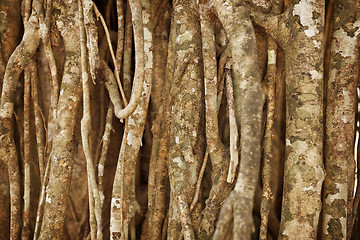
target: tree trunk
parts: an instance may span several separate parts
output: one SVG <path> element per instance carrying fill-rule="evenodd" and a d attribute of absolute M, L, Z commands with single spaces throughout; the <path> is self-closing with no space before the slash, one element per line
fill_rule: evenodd
<path fill-rule="evenodd" d="M 131 0 L 127 1 L 55 0 L 5 0 L 0 3 L 0 207 L 0 238 L 27 239 L 114 239 L 359 239 L 360 190 L 358 168 L 360 129 L 358 104 L 359 52 L 360 6 L 357 0 L 287 0 L 267 1 L 211 0 L 193 1 Z"/>

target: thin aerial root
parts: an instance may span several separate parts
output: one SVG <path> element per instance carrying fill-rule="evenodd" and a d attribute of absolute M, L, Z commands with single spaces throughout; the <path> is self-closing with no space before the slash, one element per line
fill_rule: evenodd
<path fill-rule="evenodd" d="M 21 192 L 20 173 L 17 154 L 13 133 L 13 122 L 12 118 L 14 113 L 14 105 L 16 93 L 16 88 L 20 74 L 25 67 L 32 58 L 35 53 L 40 41 L 38 29 L 38 20 L 39 2 L 34 0 L 33 5 L 33 11 L 31 16 L 25 25 L 23 39 L 12 54 L 6 67 L 2 89 L 0 104 L 0 139 L 2 139 L 2 143 L 0 147 L 0 158 L 7 164 L 9 176 L 10 190 L 10 209 L 11 213 L 10 218 L 10 238 L 15 239 L 19 239 L 21 224 Z"/>
<path fill-rule="evenodd" d="M 206 151 L 202 165 L 196 185 L 195 195 L 194 195 L 190 208 L 190 212 L 192 212 L 197 202 L 198 202 L 200 190 L 201 185 L 203 176 L 204 174 L 208 159 L 209 154 L 208 151 Z"/>
<path fill-rule="evenodd" d="M 95 214 L 95 203 L 94 199 L 93 194 L 90 177 L 89 178 L 89 173 L 87 178 L 88 184 L 88 190 L 89 208 L 89 217 L 90 233 L 91 239 L 97 239 L 96 236 L 97 224 Z"/>
<path fill-rule="evenodd" d="M 133 33 L 133 32 L 131 16 L 131 12 L 129 2 L 127 2 L 126 16 L 125 23 L 125 33 L 124 46 L 123 67 L 123 81 L 125 94 L 128 100 L 130 98 L 131 92 L 131 77 L 132 55 Z"/>
<path fill-rule="evenodd" d="M 47 0 L 45 15 L 40 14 L 40 33 L 44 47 L 45 54 L 47 59 L 51 75 L 50 82 L 51 89 L 50 98 L 50 105 L 48 122 L 47 133 L 46 152 L 48 156 L 51 151 L 51 144 L 55 130 L 54 128 L 54 124 L 56 117 L 58 97 L 59 97 L 59 87 L 57 70 L 56 63 L 52 49 L 50 39 L 51 16 L 52 6 L 52 0 Z"/>
<path fill-rule="evenodd" d="M 267 107 L 266 124 L 264 146 L 264 152 L 263 175 L 262 173 L 263 181 L 263 196 L 261 204 L 261 208 L 260 212 L 261 216 L 260 239 L 264 240 L 267 239 L 267 233 L 269 217 L 271 202 L 273 198 L 272 195 L 271 182 L 271 163 L 273 159 L 273 146 L 274 130 L 273 130 L 275 110 L 275 89 L 276 67 L 276 54 L 277 46 L 273 39 L 269 40 L 268 54 L 268 58 L 267 77 L 268 81 L 267 94 Z"/>
<path fill-rule="evenodd" d="M 3 78 L 5 72 L 6 64 L 4 62 L 2 51 L 0 51 L 0 94 L 2 90 Z M 0 49 L 2 49 L 2 44 L 0 40 Z"/>
<path fill-rule="evenodd" d="M 123 0 L 116 0 L 118 25 L 117 41 L 116 60 L 115 64 L 118 71 L 120 70 L 122 65 L 122 61 L 124 49 L 124 31 L 125 33 L 124 26 L 124 21 L 123 4 Z"/>
<path fill-rule="evenodd" d="M 50 166 L 51 161 L 48 161 L 46 165 L 45 171 L 43 179 L 41 186 L 41 191 L 40 195 L 39 200 L 36 217 L 36 222 L 35 226 L 34 235 L 33 239 L 36 240 L 38 237 L 41 226 L 41 222 L 43 215 L 43 209 L 44 201 L 46 193 L 46 189 L 49 178 Z"/>
<path fill-rule="evenodd" d="M 222 53 L 219 61 L 218 72 L 218 88 L 217 107 L 217 111 L 219 111 L 224 90 L 224 78 L 225 80 L 224 74 L 226 65 L 231 57 L 231 52 L 229 47 L 226 47 L 224 51 Z"/>
<path fill-rule="evenodd" d="M 109 95 L 111 101 L 114 106 L 115 112 L 117 111 L 121 111 L 123 108 L 123 104 L 122 106 L 121 100 L 116 82 L 113 72 L 111 70 L 104 60 L 100 60 L 100 67 L 102 71 L 103 75 L 105 79 L 105 85 L 108 91 Z"/>
<path fill-rule="evenodd" d="M 226 70 L 226 87 L 227 99 L 229 110 L 229 114 L 230 136 L 230 163 L 229 170 L 227 178 L 227 182 L 232 183 L 234 181 L 238 164 L 239 151 L 237 146 L 238 140 L 238 130 L 236 120 L 235 108 L 233 92 L 233 86 L 232 82 L 231 71 L 230 70 Z"/>
<path fill-rule="evenodd" d="M 142 8 L 140 0 L 131 0 L 129 2 L 131 10 L 133 24 L 135 44 L 135 54 L 136 52 L 135 61 L 135 71 L 132 92 L 129 103 L 126 107 L 119 112 L 116 112 L 115 115 L 120 119 L 124 119 L 130 116 L 134 111 L 138 105 L 140 101 L 143 86 L 144 78 L 144 33 L 142 13 Z"/>
<path fill-rule="evenodd" d="M 29 66 L 25 68 L 24 79 L 24 132 L 23 130 L 24 138 L 24 156 L 23 160 L 24 176 L 24 191 L 23 200 L 24 198 L 23 217 L 22 239 L 29 239 L 30 229 L 30 195 L 31 191 L 30 178 L 30 80 L 32 76 L 32 72 L 34 69 L 30 66 L 36 64 L 32 59 Z"/>
<path fill-rule="evenodd" d="M 103 179 L 104 175 L 105 163 L 108 150 L 110 142 L 110 135 L 112 128 L 112 123 L 114 111 L 114 107 L 110 102 L 106 118 L 106 123 L 103 136 L 102 139 L 102 148 L 99 162 L 98 167 L 98 172 L 99 192 L 101 200 L 101 204 L 103 204 L 104 198 Z"/>
<path fill-rule="evenodd" d="M 123 144 L 122 143 L 120 150 L 118 160 L 118 165 L 120 164 L 121 165 L 116 167 L 121 169 L 120 170 L 120 174 L 119 175 L 115 173 L 115 175 L 114 182 L 119 179 L 120 189 L 120 198 L 117 197 L 119 196 L 114 196 L 114 190 L 116 190 L 116 186 L 113 186 L 113 191 L 111 203 L 110 222 L 110 233 L 111 237 L 120 233 L 120 234 L 123 240 L 126 233 L 127 235 L 127 230 L 125 234 L 124 225 L 124 216 L 123 218 L 124 210 L 123 204 L 124 192 L 123 190 L 124 186 L 124 168 L 125 148 Z M 127 126 L 128 122 L 128 118 L 125 121 L 125 129 L 123 135 L 123 141 L 126 141 L 128 134 L 129 130 Z"/>
<path fill-rule="evenodd" d="M 111 41 L 111 39 L 109 31 L 105 21 L 103 17 L 97 8 L 96 4 L 93 4 L 95 13 L 100 20 L 103 26 L 108 44 L 111 55 L 115 68 L 115 77 L 117 81 L 118 86 L 120 90 L 121 95 L 125 106 L 129 105 L 128 104 L 123 88 L 120 81 L 118 65 L 117 64 L 115 55 L 113 49 Z"/>
<path fill-rule="evenodd" d="M 40 173 L 40 178 L 41 182 L 43 182 L 44 174 L 44 166 L 45 168 L 44 159 L 44 144 L 42 140 L 43 136 L 43 123 L 41 115 L 41 110 L 39 104 L 38 96 L 37 75 L 34 71 L 31 77 L 31 96 L 33 103 L 35 119 L 35 125 L 36 137 L 37 149 L 38 161 Z"/>
<path fill-rule="evenodd" d="M 88 71 L 88 55 L 86 45 L 86 38 L 84 22 L 83 8 L 82 1 L 79 1 L 79 12 L 81 24 L 80 25 L 80 36 L 81 58 L 82 77 L 83 95 L 83 117 L 81 121 L 81 131 L 83 150 L 85 155 L 86 161 L 88 180 L 89 199 L 90 213 L 95 215 L 97 231 L 97 239 L 102 239 L 102 235 L 101 202 L 95 175 L 95 170 L 93 164 L 90 134 L 91 125 L 90 106 L 89 76 Z M 94 224 L 92 224 L 92 233 L 94 230 Z"/>

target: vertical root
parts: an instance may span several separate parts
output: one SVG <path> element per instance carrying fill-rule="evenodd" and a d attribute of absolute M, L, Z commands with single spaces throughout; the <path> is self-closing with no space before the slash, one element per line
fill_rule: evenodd
<path fill-rule="evenodd" d="M 81 132 L 83 148 L 84 153 L 86 158 L 86 162 L 88 178 L 89 203 L 90 215 L 94 214 L 96 219 L 96 226 L 97 230 L 96 239 L 102 239 L 102 221 L 101 217 L 102 213 L 101 208 L 101 202 L 95 175 L 95 170 L 93 164 L 93 160 L 90 135 L 91 124 L 90 107 L 89 79 L 88 72 L 88 54 L 86 46 L 86 38 L 84 22 L 84 17 L 82 1 L 79 1 L 79 12 L 81 24 L 80 25 L 80 36 L 81 58 L 82 79 L 83 93 L 83 117 L 81 121 Z M 91 228 L 92 236 L 95 231 L 95 224 L 92 220 Z"/>
<path fill-rule="evenodd" d="M 260 235 L 260 239 L 264 240 L 267 239 L 267 233 L 269 217 L 270 208 L 272 200 L 273 200 L 271 184 L 272 170 L 273 151 L 274 127 L 275 105 L 275 98 L 276 64 L 276 56 L 277 46 L 275 42 L 271 39 L 268 44 L 268 57 L 267 80 L 268 80 L 267 87 L 267 105 L 266 124 L 264 146 L 264 163 L 262 176 L 263 180 L 263 196 L 261 204 L 261 218 Z"/>
<path fill-rule="evenodd" d="M 229 115 L 230 135 L 230 161 L 229 170 L 227 178 L 227 182 L 232 183 L 234 182 L 237 167 L 238 165 L 239 159 L 238 161 L 239 154 L 238 145 L 237 147 L 238 141 L 238 129 L 236 119 L 235 108 L 233 92 L 233 85 L 232 81 L 231 72 L 227 69 L 225 74 L 226 76 L 226 92 L 229 111 Z"/>

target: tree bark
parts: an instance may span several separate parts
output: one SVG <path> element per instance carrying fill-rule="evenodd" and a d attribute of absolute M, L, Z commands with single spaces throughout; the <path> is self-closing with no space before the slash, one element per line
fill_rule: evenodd
<path fill-rule="evenodd" d="M 55 132 L 52 145 L 54 146 L 50 155 L 51 167 L 50 165 L 49 181 L 46 190 L 43 219 L 39 239 L 62 239 L 65 216 L 69 193 L 73 165 L 74 139 L 74 130 L 79 109 L 79 104 L 81 100 L 81 83 L 80 44 L 80 39 L 78 21 L 74 18 L 66 18 L 67 14 L 77 15 L 78 11 L 78 6 L 77 2 L 70 2 L 54 1 L 53 8 L 59 12 L 55 17 L 58 28 L 64 41 L 65 51 L 65 61 L 61 87 L 57 108 L 55 124 Z"/>
<path fill-rule="evenodd" d="M 359 14 L 359 5 L 358 1 L 334 1 L 335 10 L 333 18 L 335 19 L 333 24 L 330 54 L 330 63 L 329 78 L 327 86 L 326 109 L 325 161 L 326 177 L 324 183 L 324 193 L 322 238 L 327 239 L 331 237 L 340 239 L 345 238 L 349 239 L 348 231 L 351 232 L 352 224 L 347 221 L 347 219 L 352 219 L 352 206 L 348 204 L 348 199 L 353 199 L 354 189 L 352 182 L 354 181 L 354 174 L 348 175 L 349 169 L 353 169 L 355 164 L 354 159 L 354 144 L 353 140 L 355 133 L 355 120 L 354 109 L 356 109 L 356 94 L 357 78 L 359 69 L 358 52 L 356 48 L 359 31 L 354 34 L 351 32 L 360 27 L 360 20 L 354 21 Z"/>

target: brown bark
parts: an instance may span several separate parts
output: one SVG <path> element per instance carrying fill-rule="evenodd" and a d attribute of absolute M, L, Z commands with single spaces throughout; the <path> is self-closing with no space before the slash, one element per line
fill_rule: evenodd
<path fill-rule="evenodd" d="M 10 238 L 16 239 L 19 237 L 21 221 L 20 173 L 13 133 L 14 129 L 12 119 L 14 108 L 16 87 L 20 74 L 34 54 L 38 46 L 40 39 L 39 33 L 37 30 L 39 26 L 38 23 L 38 13 L 40 8 L 39 4 L 36 0 L 33 5 L 34 9 L 30 18 L 25 27 L 25 31 L 23 39 L 12 54 L 6 67 L 2 90 L 0 110 L 0 135 L 1 141 L 0 158 L 7 164 L 10 188 L 11 215 L 10 220 Z"/>
<path fill-rule="evenodd" d="M 323 215 L 322 238 L 326 239 L 331 238 L 345 238 L 349 239 L 352 228 L 352 201 L 354 194 L 354 188 L 352 183 L 354 180 L 354 172 L 348 169 L 354 169 L 354 144 L 353 140 L 355 133 L 355 119 L 354 110 L 356 107 L 356 90 L 358 71 L 358 52 L 356 48 L 357 42 L 358 34 L 353 35 L 349 33 L 359 26 L 360 22 L 358 19 L 355 23 L 349 16 L 360 16 L 358 12 L 360 8 L 358 1 L 334 1 L 335 10 L 333 18 L 336 19 L 333 24 L 330 52 L 330 66 L 326 100 L 326 125 L 325 148 L 325 163 L 326 177 L 324 183 L 324 196 Z M 339 4 L 345 5 L 340 9 Z"/>
<path fill-rule="evenodd" d="M 0 2 L 0 78 L 1 82 L 0 123 L 0 226 L 1 238 L 29 238 L 34 228 L 34 239 L 137 239 L 141 233 L 141 239 L 274 239 L 279 237 L 286 239 L 358 239 L 360 189 L 358 169 L 359 145 L 359 113 L 356 109 L 355 89 L 358 76 L 359 10 L 358 2 L 353 0 L 339 1 L 294 0 L 290 1 L 188 0 L 164 1 L 160 0 L 96 1 L 97 6 L 90 0 L 24 0 L 22 6 L 15 0 L 5 0 Z M 16 38 L 23 29 L 23 39 L 19 45 Z M 25 25 L 21 26 L 20 7 Z"/>
<path fill-rule="evenodd" d="M 169 155 L 170 202 L 169 209 L 169 218 L 167 234 L 167 239 L 177 239 L 180 232 L 185 239 L 195 239 L 195 235 L 193 227 L 195 216 L 190 216 L 189 208 L 193 197 L 195 193 L 195 187 L 204 153 L 203 146 L 202 123 L 202 92 L 203 86 L 201 82 L 202 76 L 201 41 L 200 34 L 198 30 L 200 26 L 199 20 L 196 14 L 192 1 L 180 0 L 175 3 L 174 10 L 174 27 L 176 32 L 175 55 L 175 70 L 173 74 L 173 81 L 170 93 L 170 111 L 169 140 L 170 144 Z"/>
<path fill-rule="evenodd" d="M 74 133 L 74 129 L 76 122 L 76 118 L 81 97 L 81 84 L 80 77 L 81 73 L 80 56 L 80 48 L 79 41 L 73 41 L 73 39 L 80 39 L 79 34 L 79 28 L 76 19 L 66 18 L 67 14 L 77 14 L 78 10 L 77 3 L 66 3 L 54 1 L 53 6 L 59 13 L 55 18 L 64 41 L 66 58 L 65 59 L 64 70 L 58 103 L 55 124 L 55 133 L 52 145 L 54 146 L 51 152 L 50 157 L 51 164 L 50 168 L 49 181 L 46 191 L 43 219 L 39 239 L 46 239 L 50 238 L 57 239 L 62 239 L 64 222 L 72 173 L 74 144 L 73 145 Z"/>
<path fill-rule="evenodd" d="M 256 45 L 252 44 L 255 42 L 255 33 L 246 8 L 235 6 L 233 1 L 216 1 L 214 4 L 216 11 L 229 39 L 233 62 L 234 90 L 236 117 L 240 128 L 240 167 L 235 188 L 228 197 L 222 207 L 216 231 L 214 235 L 214 239 L 221 239 L 227 236 L 228 229 L 230 228 L 230 222 L 233 216 L 233 229 L 232 233 L 235 239 L 249 239 L 253 228 L 252 210 L 256 184 L 260 167 L 261 117 L 261 112 L 262 104 L 260 79 Z M 243 62 L 241 59 L 247 59 Z M 253 104 L 246 104 L 249 102 Z"/>

